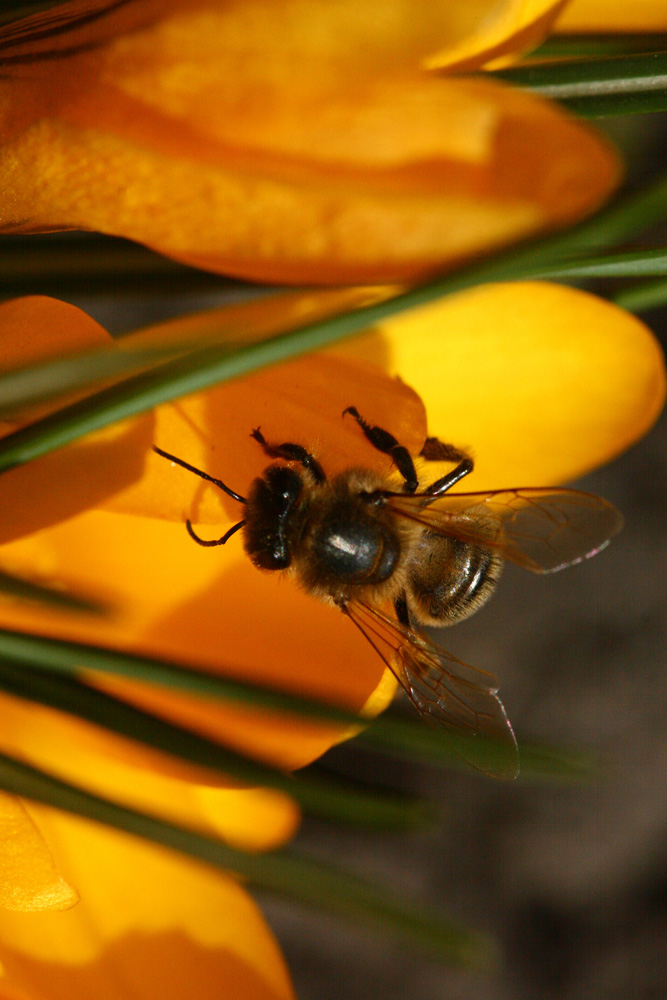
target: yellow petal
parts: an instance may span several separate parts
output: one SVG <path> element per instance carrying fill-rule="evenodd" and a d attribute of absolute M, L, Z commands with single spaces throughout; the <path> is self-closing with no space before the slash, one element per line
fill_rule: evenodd
<path fill-rule="evenodd" d="M 103 1000 L 184 1000 L 195 996 L 199 1000 L 288 1000 L 294 996 L 284 962 L 274 939 L 252 900 L 234 879 L 125 835 L 47 809 L 36 810 L 40 827 L 46 831 L 63 868 L 80 889 L 81 903 L 67 913 L 0 915 L 0 955 L 8 983 L 30 995 L 57 1000 L 88 997 Z"/>
<path fill-rule="evenodd" d="M 558 31 L 588 31 L 593 32 L 616 31 L 658 31 L 667 29 L 667 7 L 663 0 L 631 0 L 631 2 L 609 2 L 609 0 L 571 0 L 558 20 L 556 27 Z"/>
<path fill-rule="evenodd" d="M 471 69 L 510 53 L 518 55 L 537 46 L 544 39 L 556 18 L 566 5 L 568 0 L 516 0 L 495 6 L 487 17 L 479 19 L 474 29 L 469 31 L 457 45 L 450 45 L 424 61 L 426 67 L 432 69 Z M 465 7 L 476 7 L 466 2 Z"/>
<path fill-rule="evenodd" d="M 396 371 L 418 390 L 429 414 L 429 432 L 471 451 L 477 458 L 473 489 L 552 484 L 570 480 L 613 458 L 646 432 L 660 413 L 665 397 L 664 357 L 655 338 L 641 321 L 611 304 L 588 293 L 555 284 L 523 282 L 480 286 L 379 324 L 374 331 L 341 347 L 347 357 L 381 358 L 390 371 Z"/>
<path fill-rule="evenodd" d="M 53 858 L 42 836 L 19 800 L 4 793 L 0 793 L 0 908 L 12 911 L 35 912 L 45 910 L 64 910 L 74 905 L 78 898 L 76 893 L 62 877 L 56 868 Z"/>

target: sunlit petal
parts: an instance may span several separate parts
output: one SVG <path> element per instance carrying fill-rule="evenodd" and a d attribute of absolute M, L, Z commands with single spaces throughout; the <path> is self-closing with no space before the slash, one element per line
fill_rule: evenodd
<path fill-rule="evenodd" d="M 478 287 L 382 323 L 372 333 L 348 343 L 345 355 L 379 359 L 391 371 L 398 371 L 418 391 L 427 408 L 430 432 L 472 451 L 477 461 L 473 489 L 558 483 L 570 480 L 609 460 L 644 434 L 657 418 L 665 398 L 664 358 L 656 339 L 639 319 L 588 293 L 555 284 L 522 282 Z"/>
<path fill-rule="evenodd" d="M 201 1000 L 289 1000 L 293 995 L 284 962 L 274 939 L 253 902 L 235 880 L 156 847 L 90 823 L 40 808 L 34 811 L 68 877 L 78 886 L 82 902 L 64 914 L 0 914 L 0 954 L 7 982 L 31 995 L 57 1000 L 87 997 L 103 1000 L 188 1000 L 193 996 Z"/>

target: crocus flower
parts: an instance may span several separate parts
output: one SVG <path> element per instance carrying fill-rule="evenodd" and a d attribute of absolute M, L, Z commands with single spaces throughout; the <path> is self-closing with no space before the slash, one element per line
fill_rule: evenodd
<path fill-rule="evenodd" d="M 416 455 L 429 431 L 474 451 L 477 466 L 470 489 L 559 483 L 580 475 L 624 449 L 650 426 L 662 405 L 664 383 L 661 354 L 649 332 L 637 319 L 584 292 L 539 282 L 479 287 L 394 319 L 334 350 L 306 356 L 179 401 L 5 474 L 0 481 L 5 537 L 16 539 L 0 548 L 0 568 L 61 584 L 111 600 L 120 611 L 114 620 L 72 619 L 13 603 L 0 607 L 0 622 L 7 626 L 135 650 L 253 677 L 264 682 L 359 709 L 374 695 L 376 711 L 392 692 L 379 660 L 336 611 L 306 596 L 276 574 L 262 574 L 250 565 L 237 538 L 213 552 L 194 545 L 182 526 L 186 518 L 215 538 L 239 518 L 238 503 L 151 452 L 153 442 L 224 481 L 243 495 L 267 459 L 248 432 L 259 424 L 271 439 L 305 442 L 332 472 L 354 463 L 390 471 L 391 459 L 371 449 L 352 421 L 341 419 L 343 408 L 354 404 L 370 421 L 386 427 Z M 275 719 L 260 713 L 209 704 L 106 679 L 104 684 L 182 723 L 280 766 L 294 768 L 312 759 L 343 734 L 335 727 Z M 52 300 L 26 299 L 0 307 L 8 314 L 2 350 L 12 352 L 10 333 L 22 328 L 18 315 L 38 316 L 49 335 L 58 324 L 79 339 L 105 333 L 80 311 Z M 293 294 L 276 305 L 284 324 L 332 293 Z M 188 320 L 191 332 L 225 322 L 225 310 Z M 37 763 L 58 757 L 41 725 Z M 249 329 L 254 314 L 268 309 L 266 302 L 242 307 Z M 66 776 L 81 778 L 81 760 L 68 763 Z M 8 725 L 0 742 L 15 739 Z M 115 756 L 136 758 L 116 747 Z"/>
<path fill-rule="evenodd" d="M 102 0 L 73 1 L 0 30 L 0 229 L 14 233 L 76 228 L 126 236 L 196 266 L 266 282 L 341 283 L 414 280 L 474 254 L 581 218 L 602 202 L 618 181 L 620 165 L 604 139 L 551 104 L 482 76 L 461 75 L 480 70 L 488 60 L 520 53 L 540 40 L 563 5 L 561 0 L 476 0 L 461 5 L 439 0 L 418 7 L 407 0 L 379 4 L 365 0 L 277 0 L 133 0 L 120 4 Z"/>
<path fill-rule="evenodd" d="M 0 569 L 109 599 L 118 610 L 115 619 L 72 618 L 5 599 L 0 602 L 0 626 L 100 643 L 244 676 L 369 712 L 381 710 L 396 685 L 364 641 L 334 610 L 311 599 L 286 581 L 253 569 L 239 544 L 212 551 L 193 545 L 182 525 L 186 517 L 216 538 L 239 516 L 233 501 L 152 453 L 154 442 L 243 491 L 267 462 L 247 432 L 259 424 L 274 439 L 302 441 L 316 451 L 329 472 L 356 462 L 390 472 L 390 459 L 372 450 L 341 410 L 352 404 L 418 453 L 428 431 L 475 451 L 475 489 L 561 482 L 582 474 L 619 453 L 648 429 L 660 410 L 666 390 L 662 355 L 650 333 L 637 319 L 586 293 L 539 282 L 480 287 L 393 319 L 333 350 L 310 355 L 157 409 L 2 475 L 0 494 L 6 543 L 0 547 Z M 270 934 L 238 884 L 89 824 L 30 806 L 36 827 L 14 799 L 0 800 L 0 832 L 13 849 L 5 905 L 33 912 L 0 916 L 0 954 L 11 984 L 26 996 L 65 997 L 77 992 L 116 1000 L 118 982 L 129 980 L 137 998 L 169 995 L 225 996 L 290 997 L 290 985 Z M 287 797 L 259 790 L 218 787 L 195 768 L 47 709 L 3 695 L 0 749 L 101 794 L 219 835 L 250 850 L 275 846 L 291 835 L 297 816 Z M 340 728 L 216 704 L 98 676 L 93 682 L 149 710 L 281 767 L 299 767 L 346 735 Z M 49 355 L 56 334 L 60 349 L 106 343 L 106 333 L 81 311 L 53 299 L 29 298 L 0 305 L 0 340 L 5 368 Z M 256 336 L 259 328 L 287 326 L 369 294 L 351 291 L 294 294 L 173 322 L 172 331 L 196 335 L 218 325 Z M 84 901 L 65 913 L 50 912 L 73 904 L 77 891 Z"/>

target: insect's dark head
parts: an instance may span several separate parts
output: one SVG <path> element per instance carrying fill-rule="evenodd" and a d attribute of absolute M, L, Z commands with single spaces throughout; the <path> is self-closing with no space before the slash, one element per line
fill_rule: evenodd
<path fill-rule="evenodd" d="M 246 506 L 244 536 L 244 547 L 251 560 L 257 567 L 272 570 L 283 570 L 291 564 L 294 543 L 299 527 L 299 518 L 295 517 L 304 489 L 303 475 L 291 467 L 281 465 L 270 465 L 263 474 L 251 484 Z"/>

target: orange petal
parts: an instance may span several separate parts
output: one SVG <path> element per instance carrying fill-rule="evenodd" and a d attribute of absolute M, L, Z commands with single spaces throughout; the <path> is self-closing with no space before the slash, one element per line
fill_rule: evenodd
<path fill-rule="evenodd" d="M 18 799 L 0 792 L 0 908 L 12 911 L 34 912 L 45 910 L 66 910 L 77 902 L 78 896 L 57 870 L 52 856 L 42 836 Z"/>
<path fill-rule="evenodd" d="M 150 414 L 128 424 L 120 424 L 46 456 L 26 466 L 16 467 L 3 475 L 0 496 L 0 539 L 4 541 L 61 521 L 100 502 L 140 476 L 145 453 L 152 440 L 152 419 Z M 6 370 L 34 363 L 74 351 L 108 346 L 111 341 L 109 334 L 98 324 L 78 308 L 52 298 L 32 296 L 6 302 L 0 305 L 0 365 Z M 5 435 L 17 428 L 19 422 L 2 421 L 0 425 L 0 434 Z M 32 407 L 30 413 L 21 413 L 22 421 L 39 416 L 40 408 Z M 39 580 L 41 570 L 36 566 L 34 576 Z M 40 582 L 48 583 L 48 569 L 45 576 Z"/>
<path fill-rule="evenodd" d="M 22 700 L 2 696 L 3 726 L 0 739 L 2 749 L 68 782 L 92 789 L 98 794 L 140 811 L 146 811 L 172 822 L 195 828 L 243 850 L 269 850 L 278 847 L 294 835 L 300 819 L 299 810 L 289 796 L 272 790 L 213 787 L 226 779 L 204 769 L 190 766 L 63 714 Z"/>
<path fill-rule="evenodd" d="M 255 905 L 236 880 L 131 837 L 43 808 L 35 811 L 41 828 L 46 831 L 63 868 L 80 889 L 81 903 L 65 914 L 0 914 L 0 954 L 7 982 L 31 996 L 60 1000 L 82 997 L 109 1000 L 183 1000 L 195 996 L 200 1000 L 291 1000 L 293 993 L 284 961 L 273 937 Z"/>
<path fill-rule="evenodd" d="M 223 6 L 213 0 L 143 0 L 129 4 L 109 4 L 108 0 L 69 0 L 46 12 L 32 14 L 4 30 L 3 47 L 17 76 L 23 63 L 48 62 L 48 56 L 62 58 L 93 46 L 104 59 L 103 44 L 120 59 L 131 53 L 138 71 L 161 67 L 160 84 L 165 70 L 176 57 L 189 59 L 189 75 L 166 82 L 176 96 L 228 72 L 240 87 L 249 74 L 262 86 L 269 79 L 288 89 L 294 84 L 294 64 L 301 66 L 299 88 L 322 86 L 336 75 L 344 86 L 360 78 L 394 73 L 401 69 L 414 68 L 435 51 L 461 43 L 467 36 L 513 36 L 518 26 L 526 25 L 563 0 L 470 0 L 465 4 L 452 4 L 450 0 L 433 0 L 416 14 L 412 0 L 389 0 L 380 8 L 371 0 L 311 0 L 306 9 L 298 0 L 277 0 L 270 5 L 257 0 L 229 0 Z"/>
<path fill-rule="evenodd" d="M 145 484 L 145 462 L 148 454 L 157 474 L 151 481 L 155 503 L 150 512 L 162 517 L 181 517 L 185 501 L 169 506 L 170 486 L 177 483 L 164 464 L 149 452 L 153 441 L 163 440 L 172 452 L 181 447 L 178 429 L 185 419 L 193 421 L 190 437 L 182 443 L 182 452 L 191 454 L 194 462 L 202 443 L 192 428 L 201 421 L 199 414 L 188 414 L 187 402 L 175 408 L 181 416 L 173 429 L 169 421 L 157 431 L 154 416 L 150 413 L 100 432 L 3 475 L 0 496 L 0 540 L 7 541 L 55 523 L 100 504 L 132 484 Z M 231 342 L 246 342 L 268 336 L 287 327 L 298 325 L 366 303 L 384 294 L 381 290 L 342 289 L 338 290 L 286 294 L 175 320 L 147 329 L 132 340 L 143 345 L 176 341 L 208 340 L 214 332 L 218 338 L 227 332 Z M 107 346 L 112 342 L 107 332 L 79 309 L 47 297 L 27 297 L 0 304 L 0 363 L 8 369 L 47 359 L 57 353 Z M 241 433 L 244 440 L 259 414 L 255 411 Z M 137 510 L 132 486 L 124 509 Z M 33 406 L 31 413 L 22 413 L 22 423 L 40 416 Z M 9 433 L 18 425 L 0 422 L 0 433 Z M 214 519 L 220 520 L 219 504 Z M 62 406 L 70 399 L 57 401 Z"/>
<path fill-rule="evenodd" d="M 297 48 L 311 53 L 301 73 L 293 74 L 294 48 L 281 49 L 273 35 L 242 34 L 247 20 L 283 10 L 278 22 L 294 42 L 294 12 L 288 4 L 198 6 L 70 60 L 67 74 L 45 62 L 29 78 L 15 77 L 6 82 L 7 117 L 0 156 L 0 190 L 4 191 L 3 219 L 15 229 L 86 228 L 127 236 L 195 265 L 265 281 L 332 283 L 415 279 L 472 254 L 575 219 L 593 210 L 618 182 L 619 166 L 606 144 L 591 131 L 544 102 L 487 80 L 437 79 L 390 59 L 402 39 L 363 46 L 364 58 L 377 69 L 355 73 L 340 55 L 340 34 L 328 61 L 298 19 Z M 382 23 L 389 35 L 403 24 L 404 6 L 402 15 Z M 39 87 L 49 88 L 48 115 L 45 110 Z M 316 38 L 326 47 L 324 26 L 317 24 Z"/>
<path fill-rule="evenodd" d="M 430 432 L 471 451 L 477 458 L 473 489 L 555 484 L 575 478 L 616 456 L 645 433 L 657 418 L 665 398 L 664 358 L 656 339 L 641 321 L 613 305 L 586 292 L 549 283 L 523 282 L 480 286 L 379 324 L 373 332 L 339 347 L 348 358 L 379 359 L 415 387 L 426 405 Z"/>
<path fill-rule="evenodd" d="M 426 436 L 426 415 L 419 397 L 404 382 L 389 377 L 379 368 L 320 353 L 268 368 L 155 410 L 155 442 L 159 447 L 222 480 L 243 496 L 252 480 L 266 468 L 266 455 L 249 434 L 254 427 L 261 426 L 272 441 L 301 441 L 306 433 L 309 447 L 315 455 L 321 454 L 330 473 L 358 462 L 388 473 L 392 462 L 385 456 L 370 452 L 354 420 L 342 418 L 343 410 L 353 404 L 370 419 L 390 430 L 417 454 Z M 143 478 L 102 504 L 106 509 L 145 514 L 182 522 L 188 517 L 197 524 L 233 522 L 239 519 L 239 505 L 216 488 L 206 484 L 152 452 L 147 455 Z"/>
<path fill-rule="evenodd" d="M 667 29 L 667 8 L 663 0 L 634 0 L 630 3 L 610 3 L 606 0 L 571 0 L 556 24 L 557 31 L 589 31 L 593 32 L 616 31 L 658 31 Z"/>
<path fill-rule="evenodd" d="M 118 612 L 114 619 L 88 619 L 60 615 L 5 600 L 0 602 L 0 622 L 3 626 L 98 643 L 197 664 L 216 672 L 226 672 L 361 710 L 382 679 L 383 663 L 338 611 L 314 599 L 275 574 L 257 572 L 244 554 L 240 541 L 221 550 L 205 550 L 193 544 L 182 525 L 112 513 L 90 512 L 1 548 L 0 565 L 9 572 L 26 573 L 32 566 L 46 563 L 63 585 L 84 593 L 101 580 L 114 582 Z M 168 718 L 285 768 L 299 767 L 318 756 L 346 734 L 339 727 L 235 707 L 105 678 L 104 686 Z M 156 753 L 147 754 L 132 745 L 109 741 L 106 752 L 132 763 L 202 783 L 203 774 Z M 0 735 L 41 754 L 54 737 L 45 725 L 41 742 L 20 728 Z M 91 783 L 97 781 L 95 763 L 86 768 Z M 57 750 L 49 767 L 59 766 Z"/>

